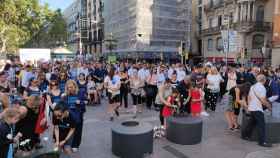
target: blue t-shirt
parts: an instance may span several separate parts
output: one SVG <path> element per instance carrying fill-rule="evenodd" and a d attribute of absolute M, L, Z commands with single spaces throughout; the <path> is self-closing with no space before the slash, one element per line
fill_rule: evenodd
<path fill-rule="evenodd" d="M 66 92 L 65 91 L 65 89 L 66 81 L 65 80 L 61 80 L 60 82 L 59 80 L 59 88 L 62 93 Z"/>

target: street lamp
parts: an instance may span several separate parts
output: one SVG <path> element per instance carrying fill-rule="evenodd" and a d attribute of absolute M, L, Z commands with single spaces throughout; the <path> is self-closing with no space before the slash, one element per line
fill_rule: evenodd
<path fill-rule="evenodd" d="M 143 34 L 142 33 L 138 33 L 137 36 L 138 36 L 141 41 L 142 39 Z M 137 63 L 140 52 L 138 53 L 137 54 L 136 63 Z M 139 45 L 140 46 L 139 49 L 141 49 L 141 46 Z M 143 42 L 142 40 L 141 42 Z"/>

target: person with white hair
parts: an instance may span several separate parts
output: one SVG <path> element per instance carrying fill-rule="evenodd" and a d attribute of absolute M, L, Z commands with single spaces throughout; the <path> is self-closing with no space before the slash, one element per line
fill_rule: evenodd
<path fill-rule="evenodd" d="M 258 142 L 260 146 L 267 147 L 272 147 L 272 145 L 266 142 L 266 134 L 265 125 L 264 110 L 263 106 L 264 106 L 270 110 L 271 110 L 271 105 L 268 101 L 266 95 L 266 89 L 264 85 L 266 82 L 266 78 L 263 74 L 256 76 L 257 82 L 257 83 L 253 85 L 250 89 L 248 99 L 248 110 L 251 114 L 251 118 L 248 124 L 244 133 L 243 138 L 244 139 L 248 140 L 251 136 L 252 132 L 255 127 L 256 126 L 258 130 Z"/>

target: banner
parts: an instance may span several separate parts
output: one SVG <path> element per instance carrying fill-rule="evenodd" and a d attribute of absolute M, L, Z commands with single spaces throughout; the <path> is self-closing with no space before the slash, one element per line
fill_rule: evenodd
<path fill-rule="evenodd" d="M 228 52 L 226 51 L 233 52 L 239 52 L 240 50 L 241 40 L 240 36 L 237 31 L 231 31 L 233 30 L 226 31 L 228 30 L 223 30 L 221 31 L 223 43 L 224 48 L 224 52 Z"/>
<path fill-rule="evenodd" d="M 50 49 L 19 49 L 19 52 L 20 60 L 22 63 L 26 63 L 30 62 L 34 64 L 35 64 L 39 61 L 50 61 L 51 59 L 51 53 Z"/>

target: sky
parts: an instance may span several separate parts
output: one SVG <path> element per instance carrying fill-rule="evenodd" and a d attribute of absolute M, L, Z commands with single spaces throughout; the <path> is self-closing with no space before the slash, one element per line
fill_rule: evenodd
<path fill-rule="evenodd" d="M 40 2 L 44 3 L 48 3 L 50 8 L 55 10 L 61 8 L 59 9 L 63 10 L 69 6 L 73 1 L 74 0 L 40 0 Z"/>

